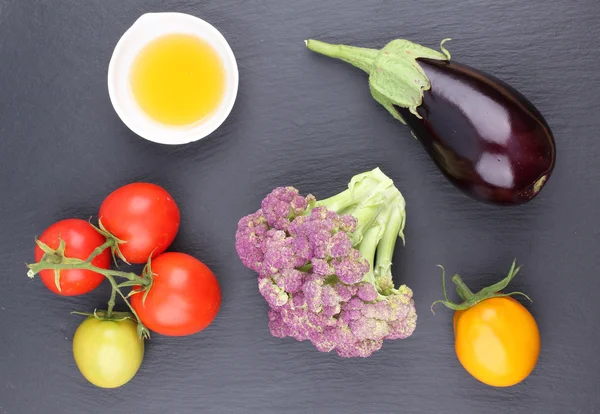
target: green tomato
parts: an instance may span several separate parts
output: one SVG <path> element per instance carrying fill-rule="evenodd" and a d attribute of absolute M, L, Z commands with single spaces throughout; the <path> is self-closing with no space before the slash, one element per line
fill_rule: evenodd
<path fill-rule="evenodd" d="M 81 324 L 76 331 L 73 340 L 73 352 L 75 361 L 83 376 L 91 383 L 102 388 L 114 388 L 122 386 L 132 379 L 140 367 L 144 353 L 144 341 L 137 336 L 137 323 L 128 318 L 123 318 L 110 320 L 89 316 Z"/>

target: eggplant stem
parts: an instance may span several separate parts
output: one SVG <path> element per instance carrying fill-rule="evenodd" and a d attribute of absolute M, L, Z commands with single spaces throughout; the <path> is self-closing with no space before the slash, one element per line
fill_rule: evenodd
<path fill-rule="evenodd" d="M 315 52 L 329 57 L 342 60 L 370 74 L 373 67 L 373 63 L 380 50 L 352 46 L 331 44 L 312 39 L 310 39 L 305 41 L 306 47 Z"/>

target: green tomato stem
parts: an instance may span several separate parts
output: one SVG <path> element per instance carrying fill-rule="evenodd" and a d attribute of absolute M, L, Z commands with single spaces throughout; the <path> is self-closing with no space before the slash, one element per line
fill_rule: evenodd
<path fill-rule="evenodd" d="M 528 296 L 521 292 L 501 293 L 502 290 L 507 287 L 510 282 L 516 275 L 521 268 L 516 266 L 516 259 L 512 264 L 511 268 L 507 276 L 499 282 L 482 289 L 478 293 L 473 293 L 466 285 L 458 274 L 453 276 L 452 281 L 456 286 L 457 293 L 463 301 L 460 303 L 453 302 L 448 299 L 445 286 L 445 272 L 442 266 L 438 266 L 442 268 L 442 286 L 444 299 L 436 301 L 431 305 L 432 312 L 435 305 L 439 303 L 455 311 L 463 311 L 472 307 L 485 300 L 496 297 L 506 297 L 516 295 L 520 295 L 531 301 Z"/>
<path fill-rule="evenodd" d="M 58 249 L 52 249 L 38 240 L 36 242 L 45 253 L 40 262 L 26 266 L 30 269 L 27 274 L 31 278 L 41 271 L 49 269 L 56 272 L 62 270 L 76 269 L 89 270 L 103 275 L 107 277 L 111 276 L 125 278 L 132 282 L 135 282 L 142 286 L 147 286 L 150 282 L 147 277 L 141 277 L 135 273 L 131 272 L 126 272 L 108 269 L 104 269 L 93 265 L 92 262 L 96 257 L 109 248 L 114 249 L 119 243 L 118 239 L 109 236 L 104 243 L 93 250 L 86 260 L 66 257 L 64 253 L 66 247 L 64 241 L 60 239 Z M 97 229 L 100 232 L 105 231 Z"/>
<path fill-rule="evenodd" d="M 460 298 L 464 301 L 471 301 L 473 300 L 475 296 L 473 292 L 469 289 L 458 274 L 457 274 L 453 276 L 452 281 L 456 286 L 456 290 Z"/>
<path fill-rule="evenodd" d="M 40 241 L 36 240 L 37 245 L 45 252 L 40 262 L 27 265 L 28 269 L 28 276 L 32 278 L 41 271 L 46 270 L 53 270 L 56 276 L 54 280 L 59 291 L 61 290 L 60 283 L 60 271 L 77 269 L 90 271 L 98 273 L 104 276 L 109 282 L 112 288 L 110 297 L 105 315 L 107 319 L 120 312 L 113 312 L 115 304 L 116 296 L 117 292 L 129 308 L 136 319 L 138 324 L 138 335 L 142 338 L 149 338 L 150 334 L 148 330 L 142 322 L 137 313 L 120 289 L 120 286 L 142 286 L 147 291 L 152 284 L 152 277 L 150 265 L 151 257 L 149 259 L 142 276 L 135 273 L 101 268 L 93 265 L 92 263 L 94 259 L 107 249 L 110 248 L 114 256 L 115 248 L 118 252 L 118 245 L 122 241 L 107 233 L 100 223 L 101 228 L 94 227 L 97 231 L 108 239 L 100 246 L 93 250 L 86 260 L 71 258 L 65 256 L 65 244 L 64 240 L 60 239 L 58 249 L 53 249 Z M 120 285 L 116 282 L 115 277 L 127 279 L 128 280 Z"/>
<path fill-rule="evenodd" d="M 115 304 L 116 294 L 118 287 L 112 286 L 111 295 L 107 305 L 107 309 L 106 313 L 108 319 L 112 316 L 112 312 Z"/>
<path fill-rule="evenodd" d="M 105 243 L 100 246 L 97 247 L 88 257 L 85 262 L 90 263 L 99 255 L 103 252 L 108 248 L 112 248 L 115 244 L 115 240 L 113 239 L 107 239 Z"/>
<path fill-rule="evenodd" d="M 113 291 L 118 293 L 126 304 L 129 309 L 137 321 L 138 325 L 138 335 L 142 338 L 146 339 L 150 338 L 150 332 L 142 322 L 139 316 L 125 295 L 121 291 L 117 285 L 117 283 L 114 278 L 108 276 L 111 286 L 112 284 Z"/>
<path fill-rule="evenodd" d="M 148 330 L 142 322 L 139 316 L 135 310 L 130 303 L 126 296 L 121 292 L 115 279 L 111 276 L 106 276 L 109 281 L 111 285 L 113 290 L 113 294 L 118 293 L 121 297 L 137 320 L 138 326 L 138 332 L 141 337 L 149 338 L 149 334 Z M 110 312 L 112 312 L 109 300 L 109 308 L 107 312 L 107 316 L 110 317 Z M 113 307 L 114 305 L 114 299 L 111 294 L 111 298 L 113 301 Z"/>
<path fill-rule="evenodd" d="M 92 271 L 103 275 L 108 278 L 111 277 L 115 277 L 124 278 L 130 281 L 135 282 L 141 286 L 145 286 L 149 284 L 148 280 L 132 272 L 126 272 L 100 268 L 89 263 L 78 259 L 63 258 L 68 262 L 56 263 L 45 261 L 41 261 L 34 264 L 26 265 L 30 269 L 27 275 L 31 278 L 43 270 L 51 269 L 52 270 L 62 270 L 79 269 Z"/>

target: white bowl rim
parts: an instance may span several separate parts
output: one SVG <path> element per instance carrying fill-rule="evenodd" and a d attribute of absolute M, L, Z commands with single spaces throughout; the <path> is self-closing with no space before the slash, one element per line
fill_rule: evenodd
<path fill-rule="evenodd" d="M 108 69 L 107 81 L 110 100 L 118 116 L 127 127 L 141 137 L 153 142 L 169 145 L 185 144 L 199 140 L 214 132 L 226 120 L 234 106 L 237 95 L 239 82 L 239 74 L 236 60 L 232 50 L 226 39 L 214 26 L 198 17 L 183 13 L 171 12 L 161 12 L 159 13 L 147 13 L 140 16 L 121 37 L 117 43 L 112 54 Z M 163 35 L 181 33 L 177 30 L 161 31 L 164 27 L 158 26 L 166 21 L 176 28 L 176 22 L 183 23 L 189 27 L 193 25 L 194 29 L 193 34 L 209 42 L 220 55 L 226 74 L 225 94 L 217 110 L 206 119 L 199 123 L 181 127 L 177 127 L 161 124 L 151 119 L 137 104 L 130 90 L 123 91 L 124 86 L 123 75 L 128 79 L 130 65 L 119 64 L 124 57 L 124 49 L 133 44 L 138 51 L 153 40 Z M 153 26 L 158 34 L 142 40 L 136 37 L 137 31 L 146 29 Z M 128 56 L 129 61 L 136 56 Z M 124 82 L 129 85 L 128 81 Z"/>

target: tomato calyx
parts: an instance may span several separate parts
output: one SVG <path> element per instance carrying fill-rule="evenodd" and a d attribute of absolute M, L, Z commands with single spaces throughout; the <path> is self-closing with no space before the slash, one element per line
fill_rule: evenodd
<path fill-rule="evenodd" d="M 109 315 L 109 311 L 99 310 L 96 309 L 92 312 L 86 312 L 72 311 L 71 314 L 81 315 L 83 316 L 90 317 L 92 316 L 98 320 L 119 322 L 124 320 L 129 319 L 133 321 L 137 321 L 135 317 L 131 312 L 125 312 L 111 311 Z"/>
<path fill-rule="evenodd" d="M 144 305 L 147 297 L 153 285 L 154 277 L 156 274 L 152 272 L 151 262 L 154 254 L 154 250 L 148 258 L 147 262 L 143 269 L 142 273 L 142 277 L 146 282 L 146 284 L 142 286 L 133 282 L 125 282 L 121 285 L 132 286 L 132 290 L 130 292 L 127 296 L 127 298 L 137 294 L 143 294 L 142 300 L 142 304 Z"/>
<path fill-rule="evenodd" d="M 505 278 L 498 282 L 482 289 L 478 293 L 473 293 L 466 285 L 460 276 L 456 273 L 451 280 L 456 286 L 456 290 L 462 301 L 461 303 L 456 303 L 449 300 L 446 289 L 445 282 L 445 270 L 441 265 L 437 265 L 442 269 L 442 288 L 445 299 L 435 301 L 431 306 L 431 311 L 435 314 L 433 309 L 436 304 L 441 304 L 455 311 L 463 311 L 468 309 L 485 300 L 496 297 L 505 297 L 517 295 L 523 296 L 530 301 L 532 300 L 526 294 L 519 292 L 501 293 L 501 291 L 507 287 L 510 282 L 517 274 L 521 267 L 516 267 L 516 260 L 513 262 L 508 274 Z"/>
<path fill-rule="evenodd" d="M 90 225 L 100 234 L 107 239 L 107 243 L 111 243 L 109 245 L 114 263 L 118 266 L 117 257 L 125 263 L 129 265 L 130 264 L 125 257 L 121 251 L 119 245 L 127 243 L 127 241 L 118 238 L 107 230 L 102 223 L 101 218 L 98 218 L 98 226 L 96 226 L 90 222 Z"/>
<path fill-rule="evenodd" d="M 150 339 L 150 333 L 148 329 L 138 320 L 137 316 L 130 312 L 112 311 L 109 303 L 109 309 L 105 311 L 95 309 L 92 313 L 86 312 L 72 311 L 71 314 L 81 315 L 88 317 L 93 317 L 96 319 L 103 321 L 108 321 L 121 322 L 125 320 L 131 320 L 137 323 L 137 334 L 140 339 Z"/>
<path fill-rule="evenodd" d="M 44 253 L 42 260 L 43 262 L 45 260 L 52 263 L 57 264 L 63 263 L 66 258 L 64 254 L 66 246 L 64 239 L 59 238 L 59 245 L 57 249 L 53 249 L 41 241 L 37 239 L 35 241 L 38 246 Z M 54 268 L 54 281 L 57 288 L 59 292 L 62 292 L 62 288 L 60 284 L 60 270 Z M 28 266 L 30 270 L 28 272 L 28 277 L 32 279 L 37 272 L 35 272 Z"/>

